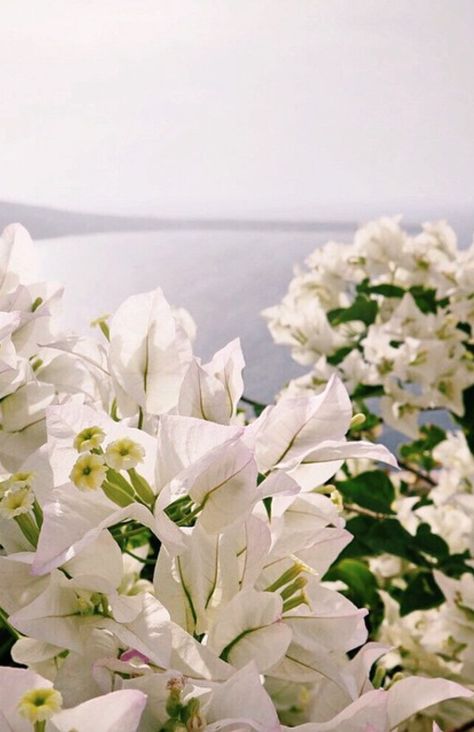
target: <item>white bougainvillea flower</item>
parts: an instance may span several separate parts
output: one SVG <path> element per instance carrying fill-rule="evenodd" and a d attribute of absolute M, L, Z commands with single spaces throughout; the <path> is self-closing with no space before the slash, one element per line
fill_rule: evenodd
<path fill-rule="evenodd" d="M 105 481 L 107 469 L 103 455 L 89 454 L 84 454 L 77 459 L 73 466 L 69 477 L 72 483 L 78 488 L 83 491 L 95 491 L 99 489 Z"/>
<path fill-rule="evenodd" d="M 161 511 L 179 499 L 188 496 L 194 503 L 199 524 L 208 531 L 216 532 L 236 522 L 244 521 L 259 498 L 257 487 L 257 470 L 253 453 L 242 440 L 243 428 L 220 425 L 192 418 L 165 415 L 161 418 L 158 436 L 158 451 L 156 483 L 159 494 L 155 512 Z"/>
<path fill-rule="evenodd" d="M 31 723 L 44 722 L 52 717 L 56 712 L 60 711 L 62 704 L 62 698 L 60 693 L 56 689 L 39 687 L 25 692 L 20 699 L 18 705 L 18 710 L 20 714 Z"/>
<path fill-rule="evenodd" d="M 28 604 L 45 590 L 49 581 L 49 577 L 38 577 L 32 574 L 31 566 L 34 558 L 34 552 L 23 552 L 18 554 L 13 553 L 7 556 L 0 556 L 0 606 L 6 613 L 11 614 Z"/>
<path fill-rule="evenodd" d="M 106 412 L 110 410 L 114 396 L 112 388 L 112 381 L 109 371 L 106 349 L 103 345 L 87 338 L 66 334 L 59 340 L 50 341 L 43 351 L 43 362 L 38 368 L 36 373 L 39 380 L 48 383 L 53 384 L 61 395 L 68 395 L 83 394 L 86 402 L 91 405 L 102 405 Z"/>
<path fill-rule="evenodd" d="M 161 290 L 130 297 L 119 307 L 110 322 L 110 339 L 109 358 L 111 374 L 128 399 L 122 401 L 118 393 L 119 408 L 124 415 L 128 414 L 126 401 L 133 402 L 149 414 L 155 415 L 168 411 L 177 405 L 183 379 L 192 357 L 192 351 L 190 339 L 173 313 Z"/>
<path fill-rule="evenodd" d="M 146 703 L 146 696 L 138 690 L 129 689 L 116 691 L 85 702 L 73 709 L 64 710 L 53 717 L 52 723 L 58 732 L 70 732 L 74 729 L 78 732 L 89 732 L 92 719 L 95 731 L 99 732 L 136 732 L 139 728 L 140 718 Z"/>
<path fill-rule="evenodd" d="M 131 622 L 142 612 L 144 595 L 129 596 L 121 594 L 116 587 L 116 579 L 96 574 L 91 575 L 79 573 L 70 579 L 61 572 L 57 571 L 51 573 L 47 587 L 28 604 L 24 605 L 10 616 L 10 623 L 25 635 L 60 646 L 65 649 L 81 653 L 88 635 L 93 627 L 101 627 L 101 618 L 112 618 L 119 623 Z M 67 565 L 69 569 L 78 571 L 79 558 Z M 99 542 L 96 548 L 104 549 L 104 543 Z M 104 564 L 111 564 L 104 555 Z M 92 562 L 89 558 L 85 568 Z"/>
<path fill-rule="evenodd" d="M 96 732 L 133 732 L 137 730 L 140 718 L 146 702 L 145 694 L 137 690 L 122 690 L 93 699 L 71 709 L 61 709 L 61 696 L 50 681 L 27 669 L 0 667 L 0 732 L 31 732 L 35 721 L 45 721 L 45 732 L 70 732 L 74 729 L 78 732 L 90 732 L 92 719 Z"/>
<path fill-rule="evenodd" d="M 240 591 L 227 605 L 222 606 L 208 635 L 208 645 L 224 660 L 236 667 L 241 668 L 253 660 L 261 673 L 273 666 L 284 654 L 291 640 L 291 629 L 281 620 L 283 605 L 281 597 L 274 593 L 251 590 Z"/>
<path fill-rule="evenodd" d="M 162 546 L 154 572 L 154 583 L 156 595 L 169 611 L 172 620 L 185 629 L 188 633 L 200 635 L 208 630 L 209 622 L 218 607 L 230 601 L 239 589 L 238 562 L 234 546 L 226 538 L 225 534 L 209 534 L 198 525 L 185 538 L 187 550 L 174 557 Z"/>
<path fill-rule="evenodd" d="M 252 729 L 269 732 L 278 732 L 281 728 L 274 705 L 263 686 L 256 664 L 252 661 L 234 674 L 226 681 L 215 688 L 209 700 L 203 707 L 203 711 L 209 730 L 217 730 L 228 727 L 232 729 Z"/>
<path fill-rule="evenodd" d="M 431 706 L 447 699 L 472 696 L 472 693 L 455 683 L 439 679 L 430 679 L 419 677 L 411 677 L 397 682 L 388 691 L 380 690 L 373 690 L 366 693 L 328 721 L 311 723 L 293 728 L 302 732 L 338 732 L 342 730 L 349 732 L 357 732 L 373 730 L 377 732 L 393 732 L 404 722 L 417 713 Z"/>
<path fill-rule="evenodd" d="M 185 546 L 180 531 L 163 513 L 155 517 L 148 508 L 137 503 L 133 503 L 119 510 L 112 502 L 95 502 L 84 498 L 84 494 L 73 488 L 68 492 L 53 493 L 53 500 L 44 507 L 44 520 L 33 565 L 33 573 L 38 574 L 45 574 L 76 556 L 81 550 L 94 541 L 103 529 L 128 521 L 135 521 L 152 531 L 170 549 L 175 552 L 183 550 Z M 94 492 L 91 497 L 96 497 Z"/>
<path fill-rule="evenodd" d="M 27 457 L 31 454 L 45 442 L 46 435 L 45 422 L 45 410 L 53 401 L 55 394 L 53 386 L 33 380 L 22 385 L 14 392 L 3 398 L 0 407 L 0 423 L 2 427 L 2 438 L 0 442 L 0 461 L 7 470 L 13 471 L 18 470 Z"/>
<path fill-rule="evenodd" d="M 78 452 L 87 452 L 100 447 L 105 438 L 105 433 L 101 427 L 92 425 L 78 433 L 74 439 L 73 446 Z"/>
<path fill-rule="evenodd" d="M 108 466 L 118 471 L 131 469 L 137 467 L 138 464 L 143 462 L 145 454 L 144 448 L 137 442 L 129 438 L 122 438 L 108 444 L 105 453 L 105 461 Z"/>
<path fill-rule="evenodd" d="M 242 370 L 245 364 L 242 353 L 239 339 L 236 339 L 215 354 L 211 361 L 203 366 L 198 359 L 194 358 L 187 372 L 182 385 L 179 398 L 178 413 L 184 416 L 189 416 L 224 424 L 228 424 L 235 416 L 238 403 L 243 391 Z"/>
<path fill-rule="evenodd" d="M 37 254 L 30 236 L 26 229 L 19 224 L 11 224 L 4 229 L 0 238 L 0 297 L 3 297 L 17 288 L 19 284 L 31 284 L 36 281 L 37 273 Z"/>
<path fill-rule="evenodd" d="M 157 454 L 164 458 L 156 461 L 156 472 L 155 479 L 158 492 L 161 492 L 166 485 L 183 471 L 190 467 L 213 450 L 245 434 L 242 426 L 226 426 L 189 417 L 163 415 L 160 419 L 159 428 L 157 436 Z"/>
<path fill-rule="evenodd" d="M 348 457 L 368 457 L 396 466 L 396 461 L 385 447 L 362 441 L 348 442 L 344 437 L 350 426 L 352 410 L 346 389 L 338 377 L 332 377 L 324 391 L 316 396 L 284 397 L 274 406 L 268 407 L 257 421 L 247 429 L 247 440 L 255 445 L 255 451 L 259 472 L 266 473 L 274 468 L 286 471 L 304 488 L 313 488 L 319 486 L 332 476 Z"/>
<path fill-rule="evenodd" d="M 59 405 L 51 406 L 47 411 L 47 441 L 49 458 L 53 474 L 54 486 L 58 487 L 68 483 L 71 471 L 78 458 L 76 446 L 78 438 L 85 430 L 100 430 L 106 435 L 101 444 L 104 448 L 109 444 L 121 439 L 128 439 L 137 444 L 142 448 L 145 459 L 140 465 L 140 471 L 148 481 L 152 481 L 155 467 L 156 451 L 156 440 L 144 431 L 133 428 L 122 422 L 117 422 L 112 419 L 104 412 L 96 410 L 85 404 L 83 395 L 78 394 Z"/>

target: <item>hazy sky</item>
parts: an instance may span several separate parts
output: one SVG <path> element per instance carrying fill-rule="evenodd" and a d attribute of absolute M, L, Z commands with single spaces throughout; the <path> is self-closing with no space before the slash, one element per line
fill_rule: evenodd
<path fill-rule="evenodd" d="M 474 197 L 474 0 L 130 0 L 0 0 L 0 199 L 102 212 L 166 216 L 316 218 L 330 215 L 347 218 L 373 213 L 470 211 Z"/>

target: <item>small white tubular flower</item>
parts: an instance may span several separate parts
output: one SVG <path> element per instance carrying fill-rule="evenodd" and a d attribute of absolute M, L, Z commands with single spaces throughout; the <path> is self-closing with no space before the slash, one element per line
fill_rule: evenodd
<path fill-rule="evenodd" d="M 99 448 L 105 437 L 104 431 L 99 426 L 92 426 L 84 429 L 76 435 L 73 444 L 74 448 L 79 452 L 87 452 Z"/>
<path fill-rule="evenodd" d="M 78 458 L 73 467 L 69 476 L 74 485 L 81 490 L 86 491 L 96 490 L 100 488 L 105 479 L 107 468 L 105 464 L 104 457 L 100 455 L 90 454 L 85 454 Z"/>
<path fill-rule="evenodd" d="M 136 467 L 139 463 L 143 462 L 145 452 L 142 446 L 138 443 L 128 438 L 123 438 L 110 443 L 107 447 L 105 453 L 105 460 L 108 466 L 113 469 L 118 471 L 123 470 L 129 470 Z"/>
<path fill-rule="evenodd" d="M 4 489 L 9 490 L 14 490 L 26 487 L 31 488 L 35 479 L 35 473 L 31 471 L 32 472 L 18 472 L 13 474 L 2 484 Z"/>
<path fill-rule="evenodd" d="M 34 494 L 28 486 L 24 486 L 16 489 L 11 489 L 7 490 L 0 501 L 0 516 L 7 519 L 15 518 L 17 516 L 27 513 L 32 509 L 34 501 Z"/>
<path fill-rule="evenodd" d="M 62 704 L 62 696 L 58 691 L 52 688 L 36 688 L 30 690 L 23 694 L 18 704 L 18 713 L 33 724 L 45 721 L 61 710 Z"/>

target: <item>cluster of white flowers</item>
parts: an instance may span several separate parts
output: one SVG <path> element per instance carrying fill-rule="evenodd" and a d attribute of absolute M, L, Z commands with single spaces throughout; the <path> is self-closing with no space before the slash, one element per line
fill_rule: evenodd
<path fill-rule="evenodd" d="M 3 385 L 0 504 L 0 623 L 16 638 L 10 653 L 18 667 L 0 667 L 0 732 L 189 732 L 227 730 L 277 732 L 292 727 L 307 732 L 384 732 L 405 728 L 406 721 L 419 711 L 446 699 L 469 696 L 469 692 L 452 680 L 407 677 L 380 689 L 380 680 L 370 681 L 371 666 L 388 649 L 380 644 L 366 642 L 365 612 L 320 579 L 351 539 L 335 502 L 316 490 L 338 471 L 346 458 L 371 459 L 395 465 L 386 447 L 345 439 L 353 417 L 350 400 L 342 382 L 334 376 L 320 395 L 286 396 L 248 425 L 238 412 L 244 362 L 238 341 L 228 344 L 206 365 L 192 354 L 192 323 L 186 313 L 172 310 L 160 290 L 126 299 L 110 320 L 98 323 L 105 336 L 103 344 L 61 333 L 48 315 L 35 325 L 48 287 L 23 283 L 23 263 L 30 261 L 32 246 L 24 229 L 9 228 L 0 243 L 0 275 L 6 289 L 4 351 L 10 362 L 11 385 Z M 18 438 L 38 424 L 34 439 Z M 15 398 L 13 414 L 3 406 Z M 47 398 L 37 399 L 40 389 L 46 389 Z"/>
<path fill-rule="evenodd" d="M 276 342 L 291 346 L 294 360 L 313 367 L 312 373 L 295 382 L 293 388 L 318 388 L 334 373 L 339 373 L 351 391 L 357 385 L 380 387 L 382 416 L 387 424 L 412 437 L 417 435 L 419 411 L 427 409 L 447 408 L 457 415 L 463 415 L 462 391 L 474 381 L 474 359 L 468 346 L 474 343 L 470 329 L 474 316 L 474 247 L 465 251 L 458 250 L 454 232 L 446 223 L 426 224 L 418 236 L 410 236 L 401 229 L 398 219 L 383 218 L 358 230 L 351 245 L 330 242 L 317 250 L 306 260 L 306 270 L 297 272 L 282 303 L 263 312 Z"/>
<path fill-rule="evenodd" d="M 398 605 L 386 591 L 382 593 L 386 611 L 380 630 L 380 640 L 393 646 L 394 650 L 383 658 L 383 665 L 388 668 L 402 666 L 410 672 L 454 679 L 474 689 L 474 575 L 466 573 L 457 580 L 435 571 L 435 579 L 447 600 L 440 607 L 416 611 L 401 618 Z M 403 524 L 413 535 L 421 523 L 429 524 L 433 532 L 443 538 L 453 556 L 467 552 L 474 556 L 474 457 L 470 451 L 463 432 L 452 433 L 433 449 L 433 457 L 440 467 L 431 474 L 436 476 L 436 484 L 430 492 L 431 504 L 417 507 L 418 496 L 400 496 L 396 503 L 397 512 Z M 399 582 L 403 560 L 393 557 L 384 556 L 370 560 L 371 567 L 379 577 L 382 585 L 387 582 Z M 472 703 L 459 705 L 446 706 L 445 715 L 451 723 L 464 718 L 471 719 L 473 711 Z"/>
<path fill-rule="evenodd" d="M 276 342 L 291 346 L 294 360 L 312 367 L 312 372 L 289 383 L 284 394 L 318 392 L 330 375 L 339 374 L 357 404 L 371 396 L 380 396 L 380 430 L 385 424 L 413 438 L 419 438 L 419 414 L 428 409 L 446 409 L 457 417 L 464 417 L 463 392 L 474 384 L 473 336 L 474 308 L 474 244 L 469 250 L 458 250 L 454 233 L 445 223 L 426 224 L 420 234 L 412 237 L 402 230 L 398 219 L 383 219 L 371 223 L 357 231 L 352 244 L 329 243 L 316 250 L 306 261 L 306 270 L 297 270 L 282 303 L 263 312 Z M 474 689 L 474 575 L 466 573 L 455 579 L 435 570 L 433 576 L 446 601 L 439 606 L 402 615 L 392 590 L 407 589 L 406 578 L 417 569 L 406 557 L 383 554 L 366 558 L 378 581 L 386 610 L 377 637 L 395 648 L 380 662 L 385 668 L 454 679 Z M 408 463 L 405 471 L 391 474 L 397 497 L 392 506 L 401 525 L 413 536 L 424 526 L 445 542 L 452 556 L 466 556 L 467 565 L 473 566 L 474 544 L 474 459 L 463 431 L 449 432 L 444 440 L 426 452 L 435 467 L 424 474 Z M 447 723 L 452 727 L 474 716 L 471 702 L 443 707 Z M 374 467 L 368 461 L 355 461 L 350 468 L 352 476 Z"/>

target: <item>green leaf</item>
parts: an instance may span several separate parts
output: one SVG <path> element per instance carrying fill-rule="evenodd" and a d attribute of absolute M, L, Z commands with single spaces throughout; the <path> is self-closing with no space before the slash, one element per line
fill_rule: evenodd
<path fill-rule="evenodd" d="M 446 298 L 439 300 L 436 299 L 437 293 L 436 289 L 432 288 L 426 288 L 421 285 L 415 285 L 409 288 L 409 291 L 412 295 L 419 310 L 425 314 L 437 312 L 438 307 L 444 307 L 449 304 L 449 300 Z"/>
<path fill-rule="evenodd" d="M 378 294 L 388 297 L 402 298 L 406 291 L 403 287 L 387 283 L 384 283 L 376 285 L 370 285 L 370 278 L 366 278 L 356 286 L 356 291 L 361 294 Z"/>
<path fill-rule="evenodd" d="M 371 529 L 367 539 L 371 547 L 378 549 L 379 553 L 390 553 L 405 559 L 419 566 L 428 566 L 430 564 L 416 546 L 415 538 L 405 529 L 397 519 L 376 520 L 375 524 Z"/>
<path fill-rule="evenodd" d="M 355 558 L 375 556 L 380 553 L 378 549 L 374 549 L 366 540 L 372 528 L 375 524 L 377 519 L 367 516 L 356 516 L 353 518 L 349 519 L 346 525 L 347 529 L 354 537 L 351 543 L 343 550 L 339 556 L 340 559 L 345 558 Z"/>
<path fill-rule="evenodd" d="M 448 576 L 458 579 L 465 573 L 469 573 L 474 574 L 474 567 L 466 563 L 468 561 L 472 559 L 468 549 L 462 553 L 453 554 L 439 561 L 439 570 Z"/>
<path fill-rule="evenodd" d="M 366 291 L 367 293 L 372 294 L 377 294 L 382 295 L 386 297 L 397 298 L 402 298 L 405 293 L 406 292 L 404 288 L 395 285 L 389 284 L 379 284 L 381 285 L 370 286 Z"/>
<path fill-rule="evenodd" d="M 394 514 L 391 505 L 395 498 L 395 491 L 392 483 L 385 473 L 379 470 L 363 472 L 355 477 L 342 482 L 337 482 L 336 486 L 343 496 L 349 502 L 376 512 L 386 514 Z"/>
<path fill-rule="evenodd" d="M 446 439 L 446 432 L 441 428 L 436 425 L 423 425 L 420 429 L 421 437 L 413 442 L 404 444 L 400 448 L 400 455 L 405 460 L 420 466 L 427 471 L 431 470 L 436 466 L 436 462 L 432 456 L 432 451 L 438 444 Z"/>
<path fill-rule="evenodd" d="M 358 606 L 369 606 L 378 596 L 378 588 L 376 579 L 366 564 L 360 560 L 354 559 L 346 558 L 333 565 L 323 579 L 330 581 L 342 581 L 350 587 L 354 600 Z"/>
<path fill-rule="evenodd" d="M 346 529 L 355 536 L 354 541 L 346 547 L 339 557 L 352 557 L 375 556 L 386 553 L 400 557 L 420 567 L 428 568 L 433 565 L 424 555 L 416 544 L 416 537 L 412 536 L 401 524 L 396 518 L 381 519 L 363 516 L 357 516 L 347 521 Z"/>
<path fill-rule="evenodd" d="M 463 391 L 463 395 L 464 413 L 462 417 L 455 415 L 453 415 L 456 421 L 463 427 L 469 447 L 472 453 L 474 453 L 474 385 L 472 385 Z"/>
<path fill-rule="evenodd" d="M 357 321 L 361 321 L 367 325 L 372 324 L 375 320 L 378 310 L 377 302 L 360 293 L 349 308 L 338 308 L 330 311 L 326 314 L 331 325 L 338 325 L 345 322 Z"/>
<path fill-rule="evenodd" d="M 415 538 L 415 545 L 423 552 L 438 559 L 444 559 L 449 557 L 449 547 L 445 540 L 440 536 L 432 532 L 430 525 L 426 523 L 423 523 L 418 526 Z"/>
<path fill-rule="evenodd" d="M 419 572 L 410 580 L 400 599 L 400 614 L 404 616 L 416 610 L 427 610 L 438 606 L 444 602 L 444 596 L 430 572 Z"/>
<path fill-rule="evenodd" d="M 352 393 L 352 399 L 357 400 L 380 396 L 384 396 L 384 389 L 382 385 L 370 385 L 358 384 L 354 391 Z"/>
<path fill-rule="evenodd" d="M 354 346 L 345 346 L 340 348 L 331 355 L 327 357 L 326 361 L 332 365 L 337 365 L 342 362 L 347 355 L 353 350 Z"/>

